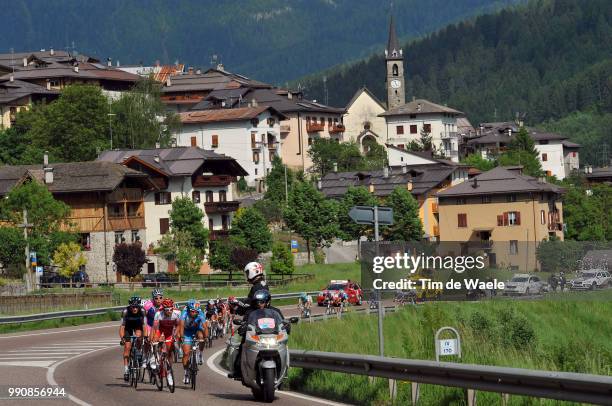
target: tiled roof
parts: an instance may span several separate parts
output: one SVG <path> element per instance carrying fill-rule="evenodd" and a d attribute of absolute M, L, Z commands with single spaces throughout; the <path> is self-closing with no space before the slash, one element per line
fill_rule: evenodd
<path fill-rule="evenodd" d="M 200 91 L 211 91 L 217 89 L 237 88 L 241 87 L 266 88 L 271 88 L 272 85 L 250 79 L 241 75 L 215 69 L 210 69 L 202 74 L 192 73 L 186 73 L 170 77 L 170 86 L 164 85 L 161 90 L 162 94 L 168 94 L 177 92 Z"/>
<path fill-rule="evenodd" d="M 449 107 L 437 104 L 424 99 L 416 99 L 397 107 L 379 115 L 380 116 L 408 115 L 413 114 L 422 114 L 445 113 L 460 115 L 464 115 L 461 111 L 456 110 Z"/>
<path fill-rule="evenodd" d="M 28 82 L 17 80 L 9 81 L 11 80 L 0 80 L 0 104 L 5 104 L 30 95 L 45 95 L 54 96 L 59 95 L 59 92 L 54 90 L 49 90 L 44 87 Z"/>
<path fill-rule="evenodd" d="M 335 172 L 326 174 L 321 180 L 321 190 L 327 197 L 334 198 L 340 198 L 345 194 L 349 187 L 363 186 L 367 188 L 372 184 L 374 187 L 374 195 L 380 197 L 385 197 L 392 193 L 395 188 L 400 187 L 407 187 L 408 183 L 412 183 L 412 188 L 411 193 L 416 196 L 420 195 L 438 186 L 446 180 L 458 168 L 444 165 L 427 164 L 405 166 L 406 174 L 403 167 L 393 167 L 389 168 L 389 177 L 384 177 L 384 170 L 371 171 Z"/>
<path fill-rule="evenodd" d="M 82 62 L 78 62 L 78 72 L 76 72 L 73 66 L 68 63 L 61 63 L 53 62 L 44 67 L 38 67 L 30 66 L 0 77 L 0 80 L 4 80 L 9 79 L 12 74 L 16 80 L 26 80 L 56 78 L 69 78 L 80 79 L 117 81 L 133 83 L 137 82 L 140 78 L 138 75 L 132 74 L 113 67 L 109 67 L 99 63 Z"/>
<path fill-rule="evenodd" d="M 98 157 L 98 161 L 105 161 L 117 163 L 122 163 L 132 157 L 135 157 L 162 172 L 168 176 L 191 176 L 203 166 L 217 167 L 218 163 L 225 165 L 225 174 L 236 176 L 245 176 L 249 174 L 236 162 L 234 158 L 196 147 L 177 147 L 173 148 L 146 149 L 132 150 L 119 150 L 105 151 Z"/>
<path fill-rule="evenodd" d="M 461 183 L 438 193 L 438 197 L 447 197 L 492 194 L 500 194 L 520 192 L 543 192 L 564 193 L 563 189 L 555 185 L 545 182 L 541 182 L 536 178 L 518 173 L 505 167 L 498 167 L 474 177 L 474 178 L 468 182 Z"/>
<path fill-rule="evenodd" d="M 147 188 L 153 187 L 146 174 L 131 169 L 124 166 L 109 162 L 97 162 L 92 162 L 56 163 L 48 165 L 53 168 L 54 179 L 52 184 L 46 185 L 51 193 L 69 193 L 93 191 L 112 191 L 126 178 L 140 179 Z M 40 181 L 44 181 L 43 165 L 20 165 L 18 166 L 6 166 L 0 167 L 0 195 L 5 195 L 21 180 L 28 177 Z"/>
<path fill-rule="evenodd" d="M 274 109 L 268 106 L 259 106 L 255 107 L 226 108 L 192 111 L 178 114 L 182 124 L 207 123 L 233 121 L 247 121 L 257 117 L 268 109 L 274 114 L 284 117 Z"/>

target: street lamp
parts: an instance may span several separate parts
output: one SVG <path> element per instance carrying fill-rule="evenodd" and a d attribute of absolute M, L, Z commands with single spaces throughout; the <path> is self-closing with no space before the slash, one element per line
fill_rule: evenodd
<path fill-rule="evenodd" d="M 112 117 L 116 115 L 117 114 L 112 113 L 111 106 L 111 100 L 109 97 L 108 101 L 109 107 L 109 113 L 107 113 L 107 115 L 109 118 L 109 125 L 110 145 L 110 150 L 114 149 L 113 148 L 113 144 L 112 125 Z"/>

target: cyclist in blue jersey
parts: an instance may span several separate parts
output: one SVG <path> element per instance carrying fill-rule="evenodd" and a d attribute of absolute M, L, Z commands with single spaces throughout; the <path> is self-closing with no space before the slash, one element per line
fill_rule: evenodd
<path fill-rule="evenodd" d="M 181 316 L 178 332 L 177 336 L 181 339 L 183 353 L 182 362 L 184 369 L 184 383 L 189 385 L 189 377 L 187 369 L 189 359 L 192 345 L 194 340 L 199 338 L 203 332 L 205 319 L 199 314 L 198 310 L 192 305 L 188 304 L 185 314 Z"/>

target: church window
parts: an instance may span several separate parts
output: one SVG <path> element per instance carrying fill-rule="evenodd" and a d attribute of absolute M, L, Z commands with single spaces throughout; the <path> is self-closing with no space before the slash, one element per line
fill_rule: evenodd
<path fill-rule="evenodd" d="M 398 76 L 398 65 L 396 64 L 394 64 L 392 68 L 392 75 L 394 76 Z"/>

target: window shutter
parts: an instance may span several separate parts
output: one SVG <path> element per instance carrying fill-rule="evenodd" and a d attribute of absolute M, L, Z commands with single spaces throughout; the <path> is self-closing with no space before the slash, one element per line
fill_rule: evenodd
<path fill-rule="evenodd" d="M 516 211 L 518 212 L 514 212 L 516 213 L 516 223 L 514 224 L 519 225 L 521 224 L 520 216 L 520 212 Z"/>
<path fill-rule="evenodd" d="M 218 145 L 218 135 L 214 134 L 212 136 L 212 147 L 214 148 L 218 147 L 219 143 Z"/>
<path fill-rule="evenodd" d="M 164 235 L 165 234 L 169 231 L 169 219 L 167 218 L 160 218 L 160 234 Z"/>
<path fill-rule="evenodd" d="M 508 212 L 504 212 L 503 215 L 503 224 L 504 226 L 508 226 L 509 224 L 508 216 Z"/>
<path fill-rule="evenodd" d="M 158 205 L 160 204 L 160 193 L 155 193 L 155 204 Z"/>
<path fill-rule="evenodd" d="M 503 226 L 504 220 L 503 215 L 498 215 L 497 218 L 497 226 Z"/>

